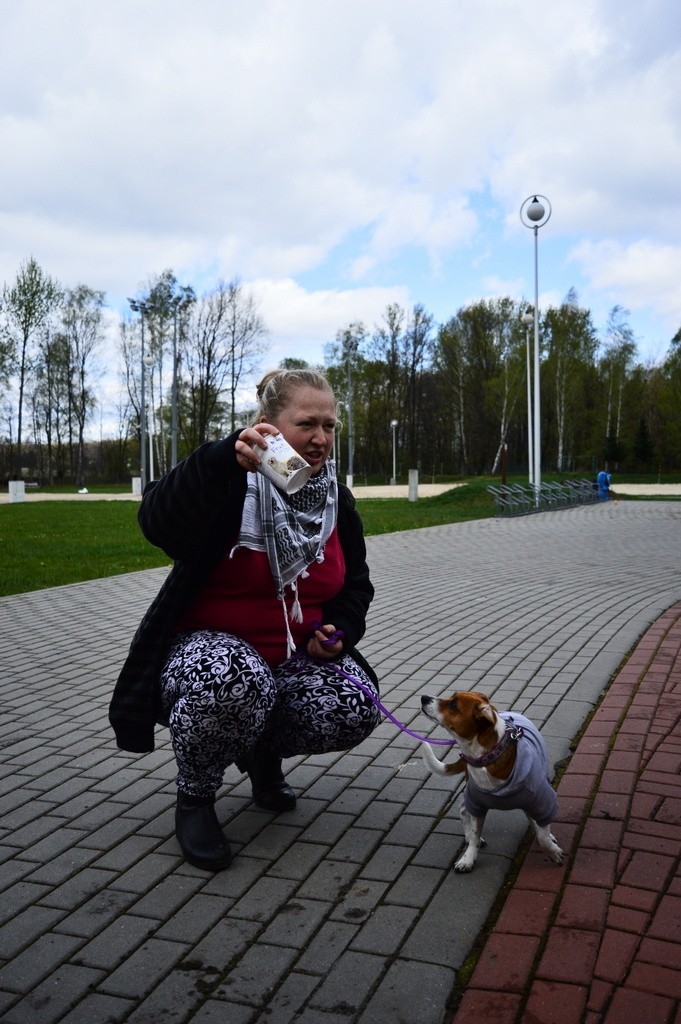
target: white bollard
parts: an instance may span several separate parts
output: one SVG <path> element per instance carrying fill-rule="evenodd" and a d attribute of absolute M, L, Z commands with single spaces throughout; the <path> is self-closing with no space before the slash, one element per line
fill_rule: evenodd
<path fill-rule="evenodd" d="M 409 487 L 408 497 L 409 501 L 416 501 L 418 498 L 418 469 L 410 469 L 408 477 Z"/>
<path fill-rule="evenodd" d="M 141 477 L 132 477 L 132 495 L 136 497 L 141 497 L 142 492 L 141 483 Z"/>
<path fill-rule="evenodd" d="M 25 483 L 23 480 L 13 481 L 10 480 L 8 484 L 9 488 L 9 499 L 10 503 L 25 501 Z"/>

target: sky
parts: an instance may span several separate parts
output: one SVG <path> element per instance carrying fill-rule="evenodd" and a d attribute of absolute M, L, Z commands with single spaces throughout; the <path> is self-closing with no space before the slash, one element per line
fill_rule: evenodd
<path fill-rule="evenodd" d="M 534 298 L 534 234 L 520 220 L 520 206 L 537 192 L 548 199 L 552 216 L 538 231 L 539 308 L 559 304 L 573 287 L 603 337 L 612 306 L 626 308 L 642 362 L 661 361 L 681 323 L 681 16 L 677 0 L 307 0 L 118 0 L 0 0 L 0 283 L 12 284 L 29 255 L 67 289 L 82 283 L 106 293 L 108 333 L 103 355 L 110 372 L 115 364 L 118 323 L 131 316 L 127 298 L 144 294 L 150 280 L 168 268 L 199 294 L 236 277 L 254 296 L 270 334 L 266 370 L 288 355 L 322 363 L 324 347 L 348 323 L 360 320 L 372 331 L 389 303 L 424 306 L 439 325 L 472 301 L 506 295 L 523 302 Z"/>

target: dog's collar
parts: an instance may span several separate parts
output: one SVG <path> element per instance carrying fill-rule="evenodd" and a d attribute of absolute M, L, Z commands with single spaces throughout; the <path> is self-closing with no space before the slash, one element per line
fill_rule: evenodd
<path fill-rule="evenodd" d="M 473 767 L 485 767 L 492 763 L 504 752 L 511 742 L 516 742 L 523 734 L 523 730 L 521 726 L 514 726 L 507 724 L 505 732 L 500 741 L 488 752 L 478 757 L 472 757 L 461 752 L 460 757 L 469 765 Z"/>

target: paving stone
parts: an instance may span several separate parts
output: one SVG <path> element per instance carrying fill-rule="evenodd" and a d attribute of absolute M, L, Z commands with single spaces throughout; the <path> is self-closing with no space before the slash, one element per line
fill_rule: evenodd
<path fill-rule="evenodd" d="M 126 1019 L 134 1006 L 133 1001 L 110 996 L 99 993 L 90 993 L 60 1020 L 60 1024 L 96 1024 L 96 1022 L 107 1022 L 107 1024 L 115 1024 Z"/>
<path fill-rule="evenodd" d="M 155 923 L 146 918 L 135 917 L 131 912 L 114 920 L 88 943 L 81 948 L 77 955 L 72 958 L 74 963 L 108 971 L 112 971 L 147 939 L 155 931 Z"/>
<path fill-rule="evenodd" d="M 25 993 L 30 991 L 56 968 L 68 960 L 73 953 L 82 945 L 83 940 L 75 937 L 49 932 L 40 936 L 32 946 L 7 963 L 0 971 L 0 988 L 19 993 Z"/>
<path fill-rule="evenodd" d="M 157 937 L 176 941 L 197 942 L 209 931 L 216 922 L 226 915 L 232 904 L 232 900 L 200 893 L 193 896 L 171 916 L 167 915 L 165 922 L 156 931 Z"/>
<path fill-rule="evenodd" d="M 418 915 L 416 908 L 393 905 L 377 906 L 350 944 L 350 950 L 374 953 L 387 957 L 396 954 L 403 944 L 407 935 Z"/>
<path fill-rule="evenodd" d="M 155 852 L 149 854 L 111 882 L 111 888 L 123 890 L 128 892 L 142 894 L 148 892 L 170 873 L 177 864 L 177 858 L 164 855 Z"/>
<path fill-rule="evenodd" d="M 260 937 L 260 941 L 267 944 L 283 945 L 302 950 L 328 915 L 332 907 L 331 903 L 299 899 L 293 897 L 284 904 L 278 914 L 265 930 Z"/>
<path fill-rule="evenodd" d="M 297 951 L 286 947 L 268 945 L 257 942 L 247 950 L 225 979 L 214 991 L 213 996 L 257 1007 L 265 1005 L 282 980 L 297 957 Z"/>
<path fill-rule="evenodd" d="M 421 1024 L 441 1024 L 446 1018 L 446 1009 L 456 978 L 456 971 L 444 967 L 398 960 L 392 964 L 358 1020 L 358 1024 L 375 1024 L 379 1021 L 403 1022 L 417 1022 Z"/>
<path fill-rule="evenodd" d="M 335 903 L 346 890 L 357 874 L 359 865 L 340 861 L 324 860 L 318 866 L 297 890 L 296 895 L 303 898 L 317 899 L 323 902 L 328 900 Z"/>
<path fill-rule="evenodd" d="M 309 975 L 297 973 L 293 971 L 287 976 L 273 997 L 268 1000 L 264 1013 L 268 1024 L 288 1024 L 294 1019 L 298 1009 L 306 1003 L 319 983 L 318 979 Z"/>
<path fill-rule="evenodd" d="M 323 975 L 328 972 L 343 951 L 347 948 L 359 929 L 359 925 L 338 921 L 327 921 L 312 940 L 296 965 L 299 970 L 312 974 Z"/>
<path fill-rule="evenodd" d="M 260 1013 L 247 1005 L 210 998 L 192 1015 L 192 1024 L 235 1024 L 255 1024 Z M 332 1024 L 332 1022 L 326 1022 L 326 1024 Z"/>
<path fill-rule="evenodd" d="M 98 933 L 109 923 L 120 915 L 125 913 L 131 904 L 135 902 L 136 895 L 125 892 L 116 892 L 109 887 L 104 891 L 97 893 L 73 912 L 66 914 L 60 910 L 60 919 L 54 930 L 68 934 L 79 935 L 88 938 Z"/>
<path fill-rule="evenodd" d="M 49 1024 L 54 1024 L 62 1019 L 65 1013 L 73 1007 L 96 986 L 102 976 L 100 972 L 85 968 L 65 964 L 37 986 L 11 1008 L 11 1016 L 7 1024 Z"/>
<path fill-rule="evenodd" d="M 267 922 L 273 918 L 282 902 L 287 899 L 296 888 L 297 883 L 291 880 L 264 877 L 258 880 L 241 899 L 234 904 L 230 912 L 232 916 L 252 921 Z"/>
<path fill-rule="evenodd" d="M 21 880 L 5 890 L 0 905 L 0 924 L 11 920 L 23 909 L 37 902 L 44 896 L 50 894 L 50 886 L 42 885 Z"/>
<path fill-rule="evenodd" d="M 387 883 L 379 881 L 357 877 L 344 890 L 341 898 L 336 905 L 331 916 L 333 920 L 343 920 L 357 923 L 366 919 L 382 899 L 387 888 Z"/>
<path fill-rule="evenodd" d="M 90 867 L 85 867 L 41 898 L 40 904 L 69 910 L 76 908 L 94 895 L 107 887 L 116 878 L 112 872 Z"/>
<path fill-rule="evenodd" d="M 142 946 L 138 947 L 126 961 L 101 982 L 99 987 L 102 992 L 125 998 L 140 999 L 148 994 L 172 969 L 186 954 L 188 947 L 184 944 L 160 940 L 152 937 L 144 942 Z"/>
<path fill-rule="evenodd" d="M 315 990 L 310 1002 L 311 1007 L 334 1012 L 341 1012 L 349 1016 L 355 1014 L 362 1006 L 385 969 L 385 958 L 365 953 L 348 951 L 343 952 L 320 986 Z"/>
<path fill-rule="evenodd" d="M 30 944 L 38 940 L 41 935 L 57 924 L 65 915 L 64 911 L 33 905 L 19 912 L 0 928 L 0 947 L 2 957 L 9 960 Z"/>
<path fill-rule="evenodd" d="M 361 865 L 376 849 L 382 840 L 384 833 L 376 830 L 351 826 L 328 853 L 328 859 L 346 861 Z"/>

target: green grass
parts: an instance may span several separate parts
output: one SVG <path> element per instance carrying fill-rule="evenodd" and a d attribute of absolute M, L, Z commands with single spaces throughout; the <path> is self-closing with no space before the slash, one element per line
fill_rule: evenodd
<path fill-rule="evenodd" d="M 143 538 L 136 520 L 137 502 L 103 501 L 73 502 L 63 501 L 7 504 L 0 506 L 0 595 L 3 596 L 125 573 L 168 564 L 167 557 Z"/>
<path fill-rule="evenodd" d="M 404 499 L 372 499 L 358 500 L 357 504 L 367 536 L 390 532 L 394 532 L 490 517 L 494 515 L 495 508 L 492 496 L 485 490 L 491 479 L 479 478 L 432 498 L 420 498 L 414 502 Z"/>
<path fill-rule="evenodd" d="M 0 505 L 0 597 L 160 566 L 169 564 L 166 556 L 142 537 L 136 518 L 137 502 L 105 501 L 28 502 Z M 494 510 L 491 498 L 485 491 L 485 484 L 478 481 L 434 498 L 421 498 L 415 503 L 406 499 L 364 500 L 357 502 L 367 535 L 403 530 L 491 516 Z"/>

